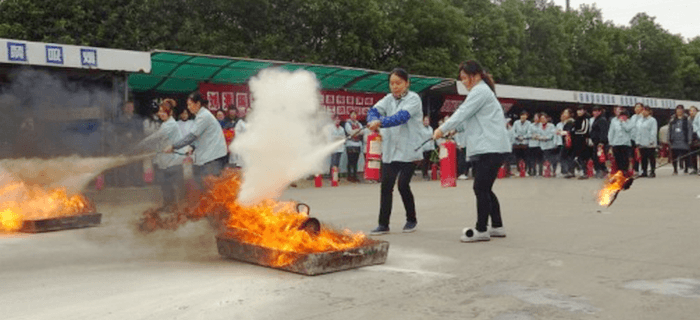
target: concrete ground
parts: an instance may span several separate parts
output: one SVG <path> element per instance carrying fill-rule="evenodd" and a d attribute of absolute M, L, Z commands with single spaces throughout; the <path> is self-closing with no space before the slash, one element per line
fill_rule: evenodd
<path fill-rule="evenodd" d="M 175 232 L 164 231 L 145 236 L 135 231 L 135 221 L 152 199 L 144 197 L 118 203 L 102 201 L 97 209 L 105 215 L 101 227 L 41 234 L 0 235 L 0 319 L 414 319 L 697 319 L 700 312 L 700 252 L 697 248 L 700 228 L 700 176 L 671 176 L 671 170 L 659 170 L 657 179 L 638 179 L 629 191 L 624 191 L 611 208 L 601 208 L 593 201 L 601 180 L 574 181 L 561 179 L 513 178 L 496 181 L 495 192 L 499 195 L 508 237 L 481 243 L 459 243 L 460 230 L 475 223 L 475 203 L 470 180 L 457 182 L 459 187 L 444 189 L 438 183 L 414 179 L 412 185 L 418 212 L 418 231 L 407 235 L 400 232 L 405 220 L 399 195 L 395 195 L 392 233 L 379 238 L 391 242 L 387 264 L 310 277 L 224 259 L 217 254 L 213 233 L 205 223 L 191 224 Z M 376 226 L 380 190 L 377 183 L 318 188 L 289 189 L 282 198 L 302 201 L 311 205 L 312 215 L 327 223 L 364 232 Z"/>

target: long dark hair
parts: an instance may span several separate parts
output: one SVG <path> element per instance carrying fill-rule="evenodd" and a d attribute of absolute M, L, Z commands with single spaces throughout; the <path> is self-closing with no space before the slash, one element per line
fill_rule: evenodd
<path fill-rule="evenodd" d="M 467 60 L 469 61 L 462 62 L 459 67 L 458 74 L 458 80 L 462 71 L 463 71 L 468 75 L 480 75 L 482 80 L 486 82 L 486 83 L 495 94 L 495 86 L 494 81 L 491 75 L 485 71 L 483 67 L 477 61 L 473 60 Z"/>

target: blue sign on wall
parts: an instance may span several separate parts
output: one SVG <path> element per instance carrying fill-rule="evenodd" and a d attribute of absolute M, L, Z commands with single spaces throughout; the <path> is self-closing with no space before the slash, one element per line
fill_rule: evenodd
<path fill-rule="evenodd" d="M 20 43 L 9 42 L 7 43 L 8 49 L 8 60 L 13 61 L 27 61 L 27 59 L 26 44 Z"/>
<path fill-rule="evenodd" d="M 97 52 L 95 49 L 82 49 L 80 50 L 81 54 L 81 63 L 83 66 L 92 67 L 98 67 Z"/>
<path fill-rule="evenodd" d="M 46 63 L 61 64 L 61 66 L 64 62 L 63 53 L 63 48 L 59 46 L 55 46 L 47 45 L 46 48 Z"/>

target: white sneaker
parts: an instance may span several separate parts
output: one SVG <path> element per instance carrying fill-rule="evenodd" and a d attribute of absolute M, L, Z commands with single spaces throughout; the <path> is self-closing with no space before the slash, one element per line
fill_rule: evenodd
<path fill-rule="evenodd" d="M 491 237 L 506 237 L 506 233 L 505 232 L 504 227 L 499 227 L 497 228 L 491 228 L 489 229 L 489 233 Z"/>
<path fill-rule="evenodd" d="M 486 241 L 490 241 L 490 236 L 488 231 L 484 232 L 478 232 L 477 230 L 470 228 L 466 228 L 462 229 L 461 242 L 469 242 Z"/>
<path fill-rule="evenodd" d="M 463 174 L 461 175 L 456 179 L 461 180 L 466 180 L 469 178 L 465 175 Z"/>

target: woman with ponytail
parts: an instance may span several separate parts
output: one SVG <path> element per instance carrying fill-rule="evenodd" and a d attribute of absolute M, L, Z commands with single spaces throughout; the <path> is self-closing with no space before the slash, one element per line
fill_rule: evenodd
<path fill-rule="evenodd" d="M 478 62 L 471 60 L 461 63 L 459 69 L 459 78 L 469 91 L 468 96 L 451 117 L 434 132 L 433 138 L 438 139 L 442 137 L 444 132 L 448 132 L 458 126 L 464 126 L 468 146 L 466 155 L 473 164 L 475 174 L 473 188 L 477 202 L 477 220 L 475 228 L 466 228 L 462 230 L 461 242 L 489 241 L 491 237 L 505 237 L 499 202 L 492 188 L 501 165 L 511 151 L 510 139 L 505 125 L 506 121 L 503 110 L 495 94 L 495 86 L 492 78 L 484 70 Z M 487 226 L 489 218 L 491 219 L 491 230 Z"/>

